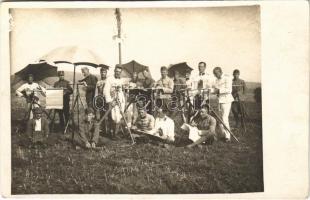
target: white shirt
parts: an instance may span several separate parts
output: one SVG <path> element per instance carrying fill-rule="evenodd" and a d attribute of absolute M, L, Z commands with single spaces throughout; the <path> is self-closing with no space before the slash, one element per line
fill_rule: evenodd
<path fill-rule="evenodd" d="M 230 102 L 234 101 L 233 97 L 231 93 L 232 93 L 232 77 L 229 75 L 225 75 L 227 74 L 223 75 L 222 76 L 220 79 L 215 78 L 214 85 L 215 88 L 219 89 L 219 103 L 232 103 Z"/>
<path fill-rule="evenodd" d="M 41 131 L 41 118 L 39 119 L 35 119 L 35 131 Z"/>
<path fill-rule="evenodd" d="M 113 101 L 113 100 L 116 96 L 116 91 L 118 94 L 118 96 L 122 98 L 124 97 L 124 94 L 122 90 L 122 86 L 124 83 L 124 79 L 121 78 L 117 79 L 113 76 L 111 76 L 107 78 L 106 81 L 103 91 L 103 93 L 106 99 L 106 102 L 109 103 Z M 120 88 L 117 92 L 116 90 L 117 87 L 121 87 Z"/>
<path fill-rule="evenodd" d="M 155 121 L 155 130 L 161 129 L 163 134 L 162 136 L 159 136 L 159 134 L 157 131 L 155 135 L 163 139 L 170 140 L 170 141 L 174 141 L 174 135 L 175 137 L 174 128 L 174 121 L 170 118 L 166 116 L 163 118 L 156 118 Z"/>
<path fill-rule="evenodd" d="M 199 81 L 202 81 L 203 85 L 203 89 L 207 89 L 211 87 L 212 85 L 213 79 L 211 75 L 205 72 L 203 75 L 199 73 L 196 73 L 193 77 L 192 75 L 192 80 L 194 85 L 194 89 L 198 89 Z"/>
<path fill-rule="evenodd" d="M 16 91 L 16 95 L 20 97 L 24 96 L 23 95 L 22 92 L 25 91 L 27 96 L 29 96 L 34 90 L 34 95 L 37 96 L 38 96 L 38 90 L 40 90 L 41 89 L 44 94 L 46 92 L 45 88 L 40 86 L 36 83 L 33 82 L 32 84 L 26 83 L 25 83 L 19 87 Z"/>

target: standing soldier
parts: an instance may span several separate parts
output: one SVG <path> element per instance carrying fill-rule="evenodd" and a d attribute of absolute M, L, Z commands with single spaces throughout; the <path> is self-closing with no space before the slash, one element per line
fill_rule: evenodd
<path fill-rule="evenodd" d="M 232 80 L 231 76 L 227 75 L 223 75 L 222 70 L 220 67 L 215 67 L 213 70 L 214 75 L 216 78 L 214 82 L 214 93 L 218 96 L 222 120 L 228 129 L 230 130 L 229 119 L 229 115 L 232 101 L 234 100 L 231 93 L 232 93 Z M 230 135 L 229 131 L 225 130 L 222 124 L 221 125 L 222 132 L 225 134 L 225 141 L 228 142 L 230 141 Z"/>
<path fill-rule="evenodd" d="M 34 77 L 32 74 L 28 74 L 28 76 L 27 83 L 25 83 L 19 87 L 16 91 L 16 95 L 19 97 L 23 97 L 26 99 L 27 105 L 27 113 L 30 109 L 29 117 L 28 115 L 27 118 L 31 119 L 33 118 L 33 114 L 32 109 L 35 107 L 39 107 L 36 104 L 40 104 L 38 95 L 39 91 L 42 95 L 45 95 L 46 91 L 44 87 L 42 87 L 38 84 L 34 82 Z M 34 102 L 35 104 L 33 104 Z"/>
<path fill-rule="evenodd" d="M 65 125 L 68 121 L 69 120 L 69 116 L 70 106 L 69 107 L 70 100 L 70 96 L 73 92 L 72 88 L 70 85 L 69 81 L 65 80 L 64 77 L 64 71 L 58 71 L 58 75 L 59 79 L 58 81 L 54 83 L 54 88 L 59 88 L 63 89 L 63 109 L 56 109 L 55 111 L 58 113 L 60 121 L 61 130 L 64 131 Z"/>
<path fill-rule="evenodd" d="M 89 107 L 93 108 L 93 100 L 95 95 L 96 85 L 98 80 L 97 77 L 91 74 L 90 73 L 88 68 L 86 67 L 84 67 L 81 69 L 84 76 L 84 79 L 78 81 L 81 82 L 85 86 L 86 94 L 85 93 L 86 99 L 87 107 Z"/>
<path fill-rule="evenodd" d="M 97 88 L 96 93 L 96 97 L 99 97 L 97 98 L 96 99 L 96 103 L 95 101 L 96 108 L 99 108 L 100 118 L 102 118 L 107 110 L 108 108 L 108 104 L 107 106 L 106 100 L 104 96 L 104 92 L 103 92 L 107 77 L 107 72 L 109 68 L 108 66 L 104 65 L 99 65 L 100 69 L 100 73 L 101 79 L 97 82 L 96 87 Z M 104 120 L 102 124 L 102 126 L 104 133 L 107 133 L 106 120 Z M 100 97 L 97 96 L 99 95 Z"/>
<path fill-rule="evenodd" d="M 110 133 L 112 139 L 116 139 L 118 133 L 120 129 L 120 125 L 122 117 L 122 113 L 124 112 L 125 108 L 125 95 L 122 88 L 124 81 L 121 77 L 122 67 L 118 65 L 117 64 L 114 70 L 114 76 L 111 76 L 107 78 L 104 88 L 103 92 L 104 92 L 105 99 L 108 104 L 108 107 L 112 109 L 108 116 L 109 123 Z"/>
<path fill-rule="evenodd" d="M 240 120 L 239 116 L 241 115 L 241 108 L 240 95 L 242 94 L 244 95 L 246 90 L 246 86 L 245 81 L 239 78 L 240 74 L 240 71 L 237 69 L 236 68 L 233 72 L 233 76 L 234 76 L 233 80 L 232 93 L 234 100 L 232 103 L 232 113 L 233 113 L 236 124 L 236 127 L 239 127 Z"/>
<path fill-rule="evenodd" d="M 193 79 L 195 85 L 194 88 L 196 91 L 195 102 L 195 106 L 196 108 L 200 108 L 202 104 L 208 100 L 208 98 L 207 89 L 211 88 L 212 84 L 212 79 L 210 75 L 206 72 L 206 63 L 204 62 L 199 62 L 198 66 L 198 70 L 199 72 L 197 76 L 195 76 L 195 79 Z"/>
<path fill-rule="evenodd" d="M 174 84 L 173 80 L 168 77 L 168 71 L 167 67 L 164 66 L 160 68 L 161 74 L 161 78 L 157 81 L 156 86 L 156 88 L 160 90 L 158 94 L 158 102 L 156 102 L 156 106 L 164 109 L 164 111 L 170 110 L 169 109 L 168 105 L 168 101 L 171 97 L 172 92 L 173 93 Z"/>

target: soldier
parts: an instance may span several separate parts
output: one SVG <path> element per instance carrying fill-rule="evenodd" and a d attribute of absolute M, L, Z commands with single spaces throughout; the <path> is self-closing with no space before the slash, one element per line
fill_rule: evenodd
<path fill-rule="evenodd" d="M 98 145 L 99 137 L 99 124 L 95 119 L 95 113 L 93 109 L 89 107 L 85 109 L 85 113 L 86 117 L 85 118 L 80 125 L 79 134 L 77 135 L 76 133 L 74 136 L 74 141 L 79 145 L 88 149 L 92 148 L 96 148 L 97 143 Z"/>
<path fill-rule="evenodd" d="M 66 125 L 69 119 L 70 105 L 69 107 L 70 100 L 70 96 L 73 92 L 72 88 L 70 85 L 69 81 L 65 80 L 64 77 L 64 71 L 58 71 L 58 75 L 59 79 L 58 81 L 54 83 L 54 88 L 59 88 L 63 89 L 63 109 L 56 109 L 55 111 L 58 113 L 60 121 L 60 125 L 63 132 Z"/>
<path fill-rule="evenodd" d="M 31 145 L 38 146 L 36 145 L 41 145 L 45 146 L 46 145 L 49 134 L 49 125 L 48 121 L 44 118 L 40 117 L 42 116 L 42 110 L 38 107 L 37 107 L 33 109 L 34 117 L 33 119 L 29 119 L 28 123 L 27 124 L 26 134 L 31 142 Z"/>
<path fill-rule="evenodd" d="M 108 105 L 105 98 L 103 90 L 104 90 L 105 85 L 107 78 L 107 72 L 109 68 L 108 66 L 104 65 L 99 65 L 100 69 L 100 73 L 101 79 L 97 82 L 96 87 L 97 88 L 96 93 L 96 103 L 95 101 L 96 108 L 100 108 L 99 109 L 100 118 L 102 118 L 107 110 L 108 110 Z M 104 133 L 106 134 L 107 132 L 107 125 L 106 120 L 104 120 L 101 127 Z"/>
<path fill-rule="evenodd" d="M 19 97 L 23 97 L 26 99 L 27 105 L 27 112 L 31 109 L 30 115 L 27 117 L 30 119 L 34 118 L 33 117 L 33 113 L 32 109 L 39 106 L 36 104 L 40 104 L 38 94 L 40 93 L 43 95 L 45 95 L 46 91 L 44 87 L 41 87 L 38 83 L 32 82 L 34 81 L 34 77 L 32 74 L 28 74 L 27 83 L 25 83 L 19 87 L 16 91 L 16 95 Z"/>
<path fill-rule="evenodd" d="M 232 93 L 232 80 L 231 76 L 227 75 L 223 75 L 222 69 L 219 67 L 215 67 L 213 70 L 214 76 L 216 77 L 213 90 L 216 95 L 218 96 L 222 120 L 228 129 L 230 129 L 229 120 L 229 115 L 232 101 L 234 100 L 231 93 Z M 222 132 L 225 134 L 225 141 L 228 142 L 230 141 L 230 133 L 226 130 L 224 130 L 224 128 L 222 124 L 221 125 Z"/>
<path fill-rule="evenodd" d="M 142 71 L 144 72 L 142 72 L 145 78 L 142 80 L 139 81 L 142 83 L 143 88 L 148 89 L 152 88 L 154 84 L 155 81 L 151 77 L 148 69 L 147 68 Z"/>
<path fill-rule="evenodd" d="M 212 79 L 210 75 L 206 71 L 206 63 L 201 61 L 201 62 L 198 63 L 198 69 L 199 73 L 193 78 L 194 86 L 195 91 L 196 89 L 195 102 L 195 106 L 196 108 L 200 108 L 203 103 L 204 102 L 208 101 L 208 98 L 207 89 L 211 88 L 212 84 Z"/>
<path fill-rule="evenodd" d="M 236 68 L 233 72 L 233 76 L 234 76 L 233 80 L 232 93 L 234 100 L 232 103 L 232 107 L 231 109 L 236 123 L 236 127 L 239 127 L 241 111 L 241 108 L 240 95 L 244 95 L 246 90 L 246 86 L 245 81 L 239 78 L 240 74 L 240 71 L 237 69 Z"/>
<path fill-rule="evenodd" d="M 88 68 L 86 67 L 84 67 L 81 69 L 84 77 L 84 79 L 78 81 L 81 82 L 85 86 L 86 94 L 85 93 L 86 99 L 87 107 L 92 107 L 93 109 L 93 100 L 95 95 L 96 85 L 98 80 L 97 77 L 91 74 L 90 73 Z"/>
<path fill-rule="evenodd" d="M 108 107 L 112 109 L 108 117 L 109 122 L 110 126 L 110 135 L 112 139 L 117 139 L 117 135 L 120 128 L 120 125 L 122 117 L 122 113 L 124 112 L 125 108 L 125 95 L 122 88 L 124 83 L 124 79 L 121 78 L 122 67 L 118 65 L 117 64 L 114 70 L 114 76 L 108 77 L 105 84 L 104 89 L 104 93 L 105 99 L 108 104 Z"/>
<path fill-rule="evenodd" d="M 171 97 L 172 92 L 173 93 L 174 84 L 173 80 L 168 77 L 168 71 L 167 67 L 164 66 L 160 68 L 161 74 L 161 78 L 157 81 L 156 86 L 157 89 L 159 89 L 158 94 L 157 93 L 158 97 L 156 104 L 156 105 L 158 108 L 162 108 L 166 111 L 169 111 L 168 102 Z"/>
<path fill-rule="evenodd" d="M 215 133 L 216 125 L 216 120 L 212 116 L 208 114 L 208 109 L 204 107 L 200 109 L 200 115 L 198 119 L 194 121 L 190 124 L 183 124 L 180 128 L 189 132 L 189 139 L 193 141 L 194 142 L 186 146 L 188 148 L 192 148 L 198 145 L 200 145 L 204 142 L 206 142 L 210 144 L 212 144 L 215 139 L 216 131 Z"/>

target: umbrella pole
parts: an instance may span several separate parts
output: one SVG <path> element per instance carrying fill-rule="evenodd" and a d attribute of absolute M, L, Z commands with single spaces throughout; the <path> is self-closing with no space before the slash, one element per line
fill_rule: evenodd
<path fill-rule="evenodd" d="M 74 101 L 75 95 L 76 79 L 76 66 L 74 63 L 74 67 L 73 82 L 73 93 L 72 98 L 73 96 L 72 105 L 71 113 L 72 123 L 72 134 L 71 139 L 73 145 L 74 140 L 75 130 L 74 113 L 74 109 L 75 105 Z"/>
<path fill-rule="evenodd" d="M 118 43 L 119 59 L 119 63 L 120 67 L 122 63 L 122 56 L 121 47 L 121 43 Z M 119 35 L 119 37 L 120 37 L 120 36 Z"/>

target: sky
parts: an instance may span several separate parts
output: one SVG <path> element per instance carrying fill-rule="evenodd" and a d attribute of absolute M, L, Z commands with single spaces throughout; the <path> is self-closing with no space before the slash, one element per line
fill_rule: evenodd
<path fill-rule="evenodd" d="M 260 82 L 261 78 L 260 43 L 260 12 L 258 6 L 244 6 L 240 7 L 215 7 L 193 8 L 121 8 L 123 42 L 122 47 L 122 63 L 126 63 L 132 60 L 136 60 L 142 64 L 149 66 L 152 76 L 157 80 L 160 76 L 160 67 L 187 61 L 189 66 L 197 70 L 198 62 L 203 61 L 207 62 L 207 72 L 211 74 L 214 67 L 219 66 L 223 68 L 224 73 L 231 74 L 234 69 L 240 69 L 242 78 L 248 81 Z M 87 9 L 26 9 L 16 8 L 11 11 L 13 19 L 13 27 L 10 35 L 11 43 L 11 74 L 15 73 L 30 63 L 37 61 L 42 57 L 58 47 L 73 45 L 89 49 L 99 55 L 104 64 L 114 67 L 118 62 L 118 44 L 113 38 L 117 31 L 114 9 L 105 8 Z M 99 70 L 93 70 L 95 74 Z"/>

